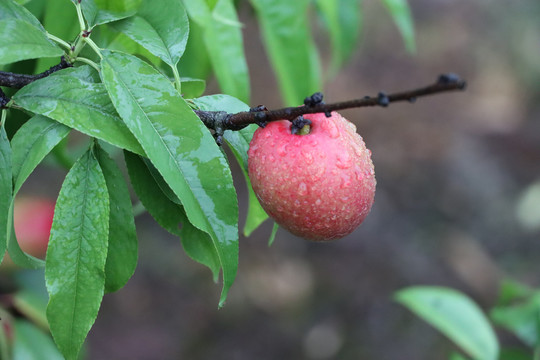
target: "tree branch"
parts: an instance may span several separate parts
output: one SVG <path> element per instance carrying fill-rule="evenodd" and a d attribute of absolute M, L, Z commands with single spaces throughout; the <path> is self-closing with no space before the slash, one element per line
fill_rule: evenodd
<path fill-rule="evenodd" d="M 0 86 L 9 87 L 19 89 L 32 82 L 39 79 L 46 77 L 55 72 L 68 67 L 72 67 L 72 64 L 68 63 L 62 55 L 60 63 L 43 72 L 39 74 L 34 75 L 18 74 L 7 72 L 0 71 Z"/>
<path fill-rule="evenodd" d="M 390 103 L 402 101 L 415 102 L 418 97 L 426 96 L 444 92 L 463 90 L 466 88 L 466 82 L 453 73 L 440 75 L 435 83 L 418 89 L 390 94 L 380 92 L 376 97 L 371 97 L 367 96 L 361 99 L 357 99 L 348 101 L 326 104 L 322 100 L 322 94 L 316 93 L 305 99 L 304 106 L 283 108 L 274 110 L 267 110 L 264 106 L 253 109 L 248 112 L 243 112 L 231 114 L 221 111 L 205 111 L 195 110 L 195 112 L 207 127 L 216 131 L 218 138 L 223 130 L 239 130 L 253 123 L 264 126 L 267 122 L 281 120 L 288 120 L 292 121 L 302 115 L 316 113 L 324 113 L 329 116 L 330 112 L 340 110 L 352 108 L 376 106 L 387 107 Z"/>

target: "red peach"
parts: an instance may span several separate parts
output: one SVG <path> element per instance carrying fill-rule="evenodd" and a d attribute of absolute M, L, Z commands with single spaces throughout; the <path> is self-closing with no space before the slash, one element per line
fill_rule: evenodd
<path fill-rule="evenodd" d="M 360 135 L 356 133 L 356 126 L 334 111 L 328 119 L 323 113 L 303 115 L 312 122 L 308 134 L 300 135 L 291 133 L 291 122 L 285 120 L 271 122 L 264 128 L 259 128 L 255 132 L 248 151 L 248 171 L 253 188 L 263 208 L 279 225 L 294 234 L 309 240 L 322 241 L 337 239 L 349 234 L 362 223 L 372 207 L 376 184 L 371 154 Z"/>
<path fill-rule="evenodd" d="M 20 246 L 22 250 L 36 257 L 44 258 L 46 254 L 54 212 L 55 202 L 47 198 L 29 197 L 16 198 L 14 210 L 14 220 L 15 232 Z"/>

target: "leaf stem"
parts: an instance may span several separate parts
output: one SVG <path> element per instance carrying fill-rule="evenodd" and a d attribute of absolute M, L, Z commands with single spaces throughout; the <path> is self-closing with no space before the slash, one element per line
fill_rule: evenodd
<path fill-rule="evenodd" d="M 5 126 L 5 122 L 7 118 L 7 111 L 6 109 L 2 109 L 1 111 L 0 120 L 0 126 Z"/>
<path fill-rule="evenodd" d="M 82 12 L 80 1 L 78 1 L 75 3 L 78 19 L 79 23 L 81 32 L 83 32 L 86 30 L 86 26 Z"/>
<path fill-rule="evenodd" d="M 175 64 L 175 66 L 171 66 L 172 71 L 174 75 L 175 80 L 175 84 L 178 92 L 181 93 L 181 81 L 178 70 L 176 66 Z"/>
<path fill-rule="evenodd" d="M 83 37 L 84 41 L 85 42 L 95 51 L 100 58 L 101 60 L 103 57 L 101 53 L 101 50 L 93 40 L 92 40 L 88 37 Z"/>
<path fill-rule="evenodd" d="M 100 70 L 100 68 L 98 64 L 97 64 L 93 61 L 89 59 L 82 57 L 77 57 L 73 60 L 78 61 L 79 61 L 87 64 L 91 66 L 97 71 L 99 72 Z"/>
<path fill-rule="evenodd" d="M 62 39 L 55 36 L 47 32 L 46 34 L 49 39 L 61 45 L 67 49 L 67 50 L 71 50 L 71 45 Z"/>

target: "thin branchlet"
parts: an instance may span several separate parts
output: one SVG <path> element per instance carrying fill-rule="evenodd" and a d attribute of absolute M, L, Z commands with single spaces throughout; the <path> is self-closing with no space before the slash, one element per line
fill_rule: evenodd
<path fill-rule="evenodd" d="M 405 101 L 413 103 L 420 97 L 445 92 L 464 90 L 466 87 L 466 82 L 454 74 L 442 74 L 435 83 L 427 86 L 412 90 L 389 94 L 380 91 L 377 96 L 366 96 L 360 99 L 334 103 L 325 104 L 316 92 L 315 94 L 318 101 L 314 102 L 308 97 L 305 102 L 305 106 L 284 108 L 280 109 L 272 110 L 243 112 L 232 114 L 228 117 L 226 127 L 231 126 L 231 129 L 246 126 L 253 123 L 258 123 L 262 118 L 266 122 L 281 120 L 293 120 L 302 115 L 314 113 L 324 113 L 328 114 L 333 111 L 353 108 L 377 106 L 386 107 L 395 102 Z"/>
<path fill-rule="evenodd" d="M 21 74 L 17 74 L 9 72 L 0 71 L 0 86 L 2 86 L 19 89 L 27 85 L 32 82 L 46 77 L 55 72 L 72 66 L 63 56 L 60 63 L 43 72 L 39 74 L 33 75 Z"/>

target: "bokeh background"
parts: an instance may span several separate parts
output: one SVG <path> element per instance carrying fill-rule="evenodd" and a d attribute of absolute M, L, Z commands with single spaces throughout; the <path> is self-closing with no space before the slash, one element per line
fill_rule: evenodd
<path fill-rule="evenodd" d="M 249 238 L 240 237 L 240 262 L 238 276 L 223 310 L 216 309 L 221 287 L 212 282 L 210 271 L 186 257 L 179 241 L 160 228 L 148 214 L 137 217 L 141 259 L 135 275 L 121 292 L 106 295 L 96 323 L 89 335 L 87 350 L 88 359 L 237 359 L 446 359 L 455 345 L 392 299 L 394 292 L 407 286 L 423 284 L 449 286 L 465 292 L 486 310 L 495 303 L 501 279 L 508 277 L 534 287 L 540 287 L 540 21 L 540 3 L 536 0 L 418 0 L 410 2 L 416 29 L 417 53 L 408 54 L 392 20 L 379 1 L 364 1 L 361 40 L 352 58 L 335 77 L 327 78 L 324 92 L 326 101 L 338 101 L 417 87 L 433 82 L 440 73 L 456 72 L 468 81 L 467 91 L 419 99 L 415 104 L 394 104 L 387 108 L 361 108 L 342 112 L 356 126 L 373 154 L 378 183 L 375 204 L 365 223 L 350 236 L 328 244 L 310 243 L 280 230 L 273 246 L 266 245 L 272 226 L 269 220 Z M 270 108 L 282 107 L 278 86 L 263 47 L 254 13 L 246 1 L 238 2 L 252 84 L 252 105 L 264 104 Z M 56 197 L 65 173 L 45 166 L 31 177 L 23 189 L 27 194 Z M 329 62 L 329 44 L 314 13 L 313 25 L 325 68 Z M 246 217 L 247 197 L 244 181 L 239 169 L 233 165 L 242 218 Z M 503 331 L 497 332 L 502 343 L 521 346 L 517 340 Z M 207 94 L 220 92 L 214 80 L 209 79 Z"/>

